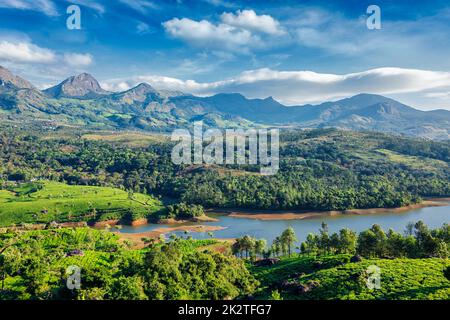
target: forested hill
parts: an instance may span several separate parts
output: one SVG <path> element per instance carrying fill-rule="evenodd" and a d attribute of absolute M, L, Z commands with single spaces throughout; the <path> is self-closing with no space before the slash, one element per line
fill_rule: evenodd
<path fill-rule="evenodd" d="M 6 129 L 0 134 L 0 183 L 5 188 L 14 181 L 51 180 L 77 185 L 89 185 L 115 187 L 145 194 L 156 194 L 187 203 L 203 205 L 207 207 L 230 207 L 276 209 L 340 210 L 353 208 L 398 207 L 417 202 L 423 197 L 450 196 L 450 143 L 420 140 L 374 133 L 361 133 L 335 130 L 289 131 L 281 133 L 280 160 L 280 170 L 275 176 L 260 176 L 258 166 L 180 166 L 172 164 L 170 156 L 173 144 L 164 136 L 139 134 L 98 132 L 91 134 L 66 129 L 35 132 Z"/>

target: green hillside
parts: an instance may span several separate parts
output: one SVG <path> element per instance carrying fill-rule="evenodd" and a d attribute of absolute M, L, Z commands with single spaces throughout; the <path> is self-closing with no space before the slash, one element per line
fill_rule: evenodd
<path fill-rule="evenodd" d="M 310 210 L 336 210 L 401 207 L 419 202 L 426 197 L 450 197 L 450 143 L 406 138 L 382 134 L 353 132 L 330 129 L 295 131 L 283 131 L 280 135 L 280 168 L 276 175 L 268 176 L 260 175 L 261 166 L 252 164 L 240 165 L 177 165 L 172 162 L 171 155 L 174 144 L 166 136 L 127 132 L 85 131 L 65 128 L 30 130 L 10 127 L 0 130 L 0 185 L 12 181 L 48 180 L 77 185 L 112 187 L 144 194 L 155 194 L 181 202 L 209 207 L 283 210 L 287 209 Z"/>
<path fill-rule="evenodd" d="M 74 186 L 56 182 L 45 181 L 32 183 L 20 184 L 15 187 L 11 187 L 6 190 L 0 190 L 0 226 L 6 226 L 16 223 L 45 223 L 53 221 L 61 222 L 74 221 L 99 221 L 113 219 L 124 219 L 129 221 L 148 216 L 153 213 L 157 212 L 163 208 L 162 203 L 153 197 L 138 193 L 130 194 L 120 189 L 106 187 L 84 186 Z"/>
<path fill-rule="evenodd" d="M 195 300 L 232 299 L 252 292 L 258 284 L 250 274 L 241 260 L 231 256 L 196 249 L 213 241 L 182 240 L 155 244 L 141 250 L 132 250 L 112 232 L 87 228 L 68 228 L 26 231 L 14 230 L 3 228 L 0 232 L 0 300 L 169 300 L 190 299 Z M 66 285 L 69 275 L 68 266 L 80 267 L 81 284 L 79 289 L 69 290 Z"/>
<path fill-rule="evenodd" d="M 269 298 L 273 291 L 278 290 L 283 299 L 318 300 L 340 299 L 363 300 L 369 300 L 376 299 L 385 300 L 450 299 L 450 281 L 446 279 L 443 272 L 444 268 L 450 266 L 450 260 L 437 258 L 417 259 L 370 259 L 355 263 L 349 262 L 350 255 L 336 255 L 318 258 L 303 256 L 292 258 L 282 258 L 281 262 L 271 267 L 252 267 L 251 271 L 262 284 L 257 296 L 259 298 Z M 365 282 L 368 276 L 367 268 L 372 265 L 379 267 L 381 272 L 381 289 L 369 289 Z M 306 293 L 299 293 L 294 290 L 286 290 L 280 287 L 285 280 L 294 281 L 304 285 L 313 283 L 318 286 Z"/>

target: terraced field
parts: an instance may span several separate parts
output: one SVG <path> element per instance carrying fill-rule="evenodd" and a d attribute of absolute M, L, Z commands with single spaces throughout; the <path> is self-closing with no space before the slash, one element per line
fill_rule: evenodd
<path fill-rule="evenodd" d="M 114 219 L 124 219 L 130 221 L 149 216 L 163 209 L 162 203 L 157 199 L 147 195 L 137 193 L 132 194 L 117 188 L 86 186 L 73 186 L 55 182 L 46 181 L 42 182 L 28 183 L 6 190 L 0 190 L 0 227 L 24 222 L 29 223 L 45 223 L 53 221 L 61 222 L 78 221 L 100 221 Z"/>
<path fill-rule="evenodd" d="M 258 298 L 268 298 L 273 290 L 276 290 L 284 280 L 297 281 L 302 284 L 315 283 L 319 286 L 308 292 L 299 294 L 293 291 L 278 289 L 284 299 L 317 300 L 337 299 L 342 300 L 412 300 L 443 300 L 450 299 L 450 281 L 445 278 L 443 270 L 450 265 L 450 259 L 429 258 L 425 259 L 369 259 L 354 263 L 349 263 L 350 255 L 337 255 L 318 258 L 304 256 L 292 258 L 283 258 L 280 263 L 270 267 L 251 267 L 251 271 L 262 284 Z M 367 268 L 373 265 L 380 268 L 380 289 L 369 289 L 366 283 L 368 277 Z"/>

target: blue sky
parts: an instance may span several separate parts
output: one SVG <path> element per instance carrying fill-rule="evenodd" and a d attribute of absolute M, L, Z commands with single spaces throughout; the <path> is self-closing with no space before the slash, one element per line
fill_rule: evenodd
<path fill-rule="evenodd" d="M 50 86 L 73 74 L 88 72 L 94 75 L 106 89 L 114 91 L 124 90 L 142 82 L 148 82 L 157 88 L 179 90 L 200 95 L 208 95 L 220 92 L 239 92 L 249 97 L 263 98 L 269 96 L 289 105 L 312 103 L 338 99 L 362 92 L 377 93 L 392 97 L 421 109 L 450 108 L 450 4 L 446 1 L 373 1 L 353 0 L 331 1 L 301 1 L 169 0 L 165 1 L 149 0 L 0 0 L 0 64 L 25 77 L 41 89 Z M 81 30 L 68 30 L 66 26 L 66 8 L 73 3 L 81 8 Z M 367 7 L 374 4 L 381 8 L 381 30 L 370 30 L 366 27 Z"/>

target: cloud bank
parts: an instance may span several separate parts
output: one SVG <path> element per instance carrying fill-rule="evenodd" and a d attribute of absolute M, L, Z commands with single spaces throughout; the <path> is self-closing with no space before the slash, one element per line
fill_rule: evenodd
<path fill-rule="evenodd" d="M 0 41 L 0 59 L 14 62 L 33 63 L 50 63 L 55 61 L 56 55 L 52 51 L 35 45 L 31 43 L 23 42 L 12 42 L 5 40 Z"/>
<path fill-rule="evenodd" d="M 22 39 L 20 40 L 12 40 L 9 39 L 5 40 L 0 40 L 0 62 L 10 62 L 18 64 L 59 64 L 62 62 L 72 67 L 82 67 L 91 65 L 93 61 L 92 55 L 72 52 L 61 54 L 59 54 L 50 49 L 44 48 Z"/>
<path fill-rule="evenodd" d="M 128 79 L 115 79 L 102 82 L 106 90 L 117 91 L 126 90 L 142 82 L 146 82 L 159 89 L 175 90 L 202 96 L 224 93 L 236 92 L 251 98 L 265 98 L 270 95 L 277 100 L 288 105 L 299 105 L 309 103 L 318 103 L 327 100 L 338 99 L 361 93 L 386 94 L 421 93 L 429 95 L 433 93 L 438 96 L 440 92 L 448 92 L 450 85 L 450 72 L 441 72 L 413 69 L 391 68 L 378 68 L 356 73 L 351 73 L 342 75 L 319 73 L 311 71 L 278 71 L 266 68 L 262 69 L 246 71 L 233 78 L 221 81 L 202 83 L 192 80 L 182 80 L 169 77 L 149 75 L 139 76 Z"/>

